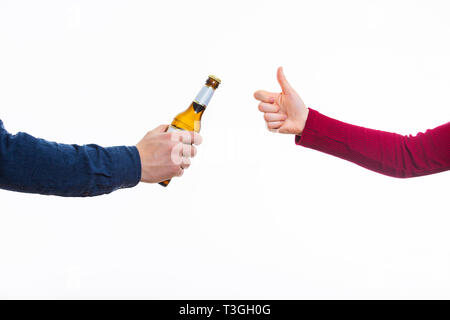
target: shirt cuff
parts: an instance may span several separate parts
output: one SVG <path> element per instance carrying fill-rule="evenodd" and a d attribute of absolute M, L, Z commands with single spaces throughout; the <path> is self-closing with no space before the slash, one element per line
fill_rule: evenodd
<path fill-rule="evenodd" d="M 306 121 L 305 126 L 301 135 L 296 135 L 295 137 L 295 141 L 296 145 L 300 145 L 306 147 L 312 147 L 314 144 L 315 137 L 317 133 L 318 129 L 318 124 L 319 120 L 318 118 L 322 115 L 317 111 L 313 109 L 309 108 L 308 109 L 308 116 Z"/>
<path fill-rule="evenodd" d="M 135 146 L 121 146 L 117 147 L 111 147 L 107 148 L 111 157 L 112 162 L 113 166 L 113 182 L 116 189 L 123 188 L 128 188 L 136 186 L 139 182 L 141 178 L 141 164 L 139 152 Z"/>

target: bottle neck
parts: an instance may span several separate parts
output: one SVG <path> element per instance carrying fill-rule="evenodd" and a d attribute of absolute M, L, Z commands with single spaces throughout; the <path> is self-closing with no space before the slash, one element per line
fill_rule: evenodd
<path fill-rule="evenodd" d="M 202 88 L 197 95 L 194 100 L 194 102 L 203 106 L 206 107 L 209 103 L 215 91 L 212 87 L 206 85 L 202 87 Z"/>

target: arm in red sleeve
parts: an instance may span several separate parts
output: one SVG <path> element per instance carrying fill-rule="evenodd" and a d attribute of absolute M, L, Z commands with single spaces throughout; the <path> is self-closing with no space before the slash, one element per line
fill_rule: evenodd
<path fill-rule="evenodd" d="M 370 129 L 349 124 L 328 117 L 310 108 L 308 116 L 302 135 L 295 138 L 296 144 L 313 149 L 347 160 L 373 171 L 393 177 L 406 178 L 431 174 L 445 171 L 450 169 L 450 122 L 433 129 L 428 130 L 424 133 L 419 133 L 414 136 L 409 135 L 405 136 L 393 133 Z"/>

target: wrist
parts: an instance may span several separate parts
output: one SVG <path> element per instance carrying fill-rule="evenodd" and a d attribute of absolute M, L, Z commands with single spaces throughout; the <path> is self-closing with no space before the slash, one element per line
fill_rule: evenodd
<path fill-rule="evenodd" d="M 140 145 L 138 144 L 134 147 L 136 148 L 139 160 L 139 168 L 140 172 L 139 177 L 139 182 L 143 181 L 144 177 L 143 178 L 144 172 L 143 163 L 144 163 L 142 155 L 143 155 L 143 151 L 141 149 Z"/>
<path fill-rule="evenodd" d="M 304 111 L 300 116 L 298 129 L 296 133 L 295 134 L 300 136 L 303 132 L 306 125 L 307 117 L 308 119 L 309 109 L 305 107 Z"/>

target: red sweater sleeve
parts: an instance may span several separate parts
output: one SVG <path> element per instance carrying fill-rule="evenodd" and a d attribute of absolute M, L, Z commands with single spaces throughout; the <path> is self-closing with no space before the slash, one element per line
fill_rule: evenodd
<path fill-rule="evenodd" d="M 441 172 L 450 169 L 450 122 L 433 129 L 428 130 L 424 133 L 419 133 L 414 136 L 409 135 L 405 136 L 393 133 L 370 129 L 349 124 L 328 117 L 310 108 L 303 134 L 295 137 L 296 144 L 323 152 L 350 161 L 363 167 L 385 175 L 401 178 L 406 178 L 431 174 Z"/>

